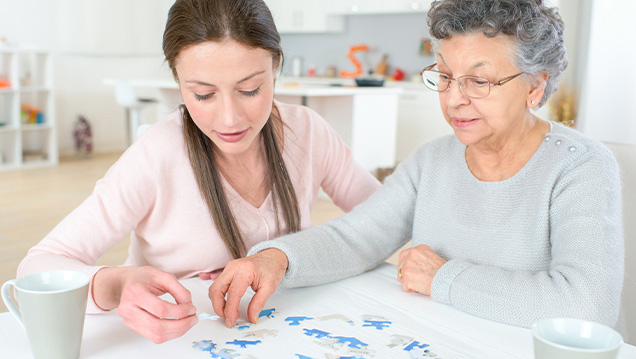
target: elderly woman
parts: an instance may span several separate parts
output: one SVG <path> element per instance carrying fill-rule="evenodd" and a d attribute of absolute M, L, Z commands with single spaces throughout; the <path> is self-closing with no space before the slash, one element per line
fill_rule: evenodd
<path fill-rule="evenodd" d="M 231 262 L 209 292 L 216 312 L 230 325 L 238 318 L 237 301 L 249 284 L 257 291 L 247 311 L 252 321 L 279 282 L 288 287 L 314 285 L 348 277 L 374 268 L 412 238 L 414 247 L 401 252 L 396 275 L 405 291 L 418 292 L 472 314 L 500 322 L 527 327 L 539 319 L 550 317 L 574 317 L 592 320 L 613 326 L 617 321 L 624 268 L 619 169 L 608 149 L 574 130 L 536 117 L 531 110 L 546 103 L 567 64 L 563 42 L 563 24 L 555 8 L 547 8 L 540 0 L 447 0 L 434 3 L 428 15 L 431 35 L 437 39 L 437 62 L 421 71 L 425 86 L 439 93 L 441 109 L 455 133 L 423 145 L 396 169 L 379 191 L 348 214 L 326 224 L 254 246 L 250 257 Z"/>

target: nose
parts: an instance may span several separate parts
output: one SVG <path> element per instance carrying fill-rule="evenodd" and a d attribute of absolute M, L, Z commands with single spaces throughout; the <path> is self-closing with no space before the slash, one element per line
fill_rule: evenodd
<path fill-rule="evenodd" d="M 222 96 L 221 106 L 217 107 L 217 115 L 223 125 L 224 126 L 229 129 L 233 128 L 238 118 L 236 104 L 234 103 L 235 99 L 230 95 Z"/>
<path fill-rule="evenodd" d="M 462 92 L 460 81 L 454 79 L 449 85 L 449 87 L 446 92 L 446 98 L 447 106 L 452 107 L 456 107 L 456 106 L 468 104 L 471 100 Z"/>

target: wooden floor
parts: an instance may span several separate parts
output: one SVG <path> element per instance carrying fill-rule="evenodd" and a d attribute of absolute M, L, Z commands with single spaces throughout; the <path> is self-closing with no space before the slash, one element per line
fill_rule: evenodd
<path fill-rule="evenodd" d="M 63 158 L 58 166 L 49 168 L 14 171 L 10 172 L 0 172 L 0 284 L 14 277 L 18 266 L 30 247 L 37 243 L 59 222 L 76 207 L 91 193 L 96 182 L 119 157 L 121 153 L 97 154 L 87 159 Z M 329 200 L 319 200 L 311 214 L 313 224 L 321 224 L 344 213 Z M 98 261 L 99 264 L 114 265 L 122 264 L 126 258 L 129 240 L 125 239 L 115 246 Z M 0 301 L 0 312 L 6 311 L 4 304 Z M 396 255 L 388 261 L 396 264 Z"/>

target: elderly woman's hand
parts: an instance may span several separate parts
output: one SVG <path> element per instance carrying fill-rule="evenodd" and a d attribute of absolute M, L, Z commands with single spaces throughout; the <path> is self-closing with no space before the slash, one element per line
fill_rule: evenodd
<path fill-rule="evenodd" d="M 446 262 L 443 258 L 437 255 L 429 246 L 423 244 L 416 247 L 410 248 L 403 251 L 399 254 L 398 271 L 398 279 L 401 283 L 402 289 L 408 292 L 418 292 L 427 295 L 431 295 L 431 287 L 433 279 L 437 272 Z"/>
<path fill-rule="evenodd" d="M 225 319 L 228 328 L 232 327 L 240 316 L 238 309 L 241 298 L 245 293 L 249 285 L 255 293 L 248 307 L 248 319 L 255 324 L 267 300 L 274 292 L 284 276 L 288 265 L 288 259 L 284 252 L 277 249 L 268 249 L 251 256 L 230 261 L 223 271 L 209 288 L 209 295 L 216 313 Z"/>

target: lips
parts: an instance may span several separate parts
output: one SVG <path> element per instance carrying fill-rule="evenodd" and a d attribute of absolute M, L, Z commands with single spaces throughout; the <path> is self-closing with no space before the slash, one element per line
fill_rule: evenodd
<path fill-rule="evenodd" d="M 473 125 L 479 121 L 479 119 L 475 118 L 463 118 L 453 117 L 452 120 L 453 126 L 457 128 L 465 128 Z"/>
<path fill-rule="evenodd" d="M 216 132 L 216 135 L 222 140 L 226 142 L 232 143 L 237 142 L 243 139 L 246 135 L 248 131 L 248 129 L 244 130 L 245 131 L 226 133 Z"/>

